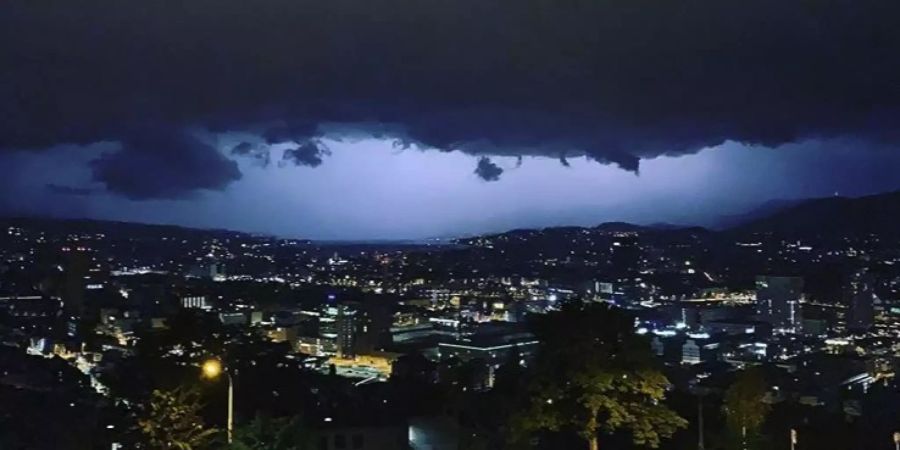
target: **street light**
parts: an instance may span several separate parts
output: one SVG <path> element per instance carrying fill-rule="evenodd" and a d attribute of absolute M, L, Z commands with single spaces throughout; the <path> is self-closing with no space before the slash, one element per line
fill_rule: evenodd
<path fill-rule="evenodd" d="M 203 374 L 206 378 L 213 379 L 217 378 L 221 374 L 222 370 L 222 366 L 220 361 L 216 359 L 211 359 L 206 361 L 202 364 L 202 368 Z"/>
<path fill-rule="evenodd" d="M 218 359 L 209 359 L 202 363 L 201 369 L 204 377 L 211 379 L 216 379 L 224 372 L 228 382 L 227 428 L 227 441 L 230 445 L 233 441 L 233 382 L 231 374 L 226 370 Z"/>

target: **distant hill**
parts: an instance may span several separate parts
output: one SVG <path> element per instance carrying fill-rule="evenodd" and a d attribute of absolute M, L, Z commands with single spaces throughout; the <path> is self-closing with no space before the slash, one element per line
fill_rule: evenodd
<path fill-rule="evenodd" d="M 598 225 L 593 228 L 598 231 L 609 232 L 637 232 L 645 230 L 647 227 L 630 223 L 624 222 L 606 222 Z"/>
<path fill-rule="evenodd" d="M 801 200 L 772 200 L 744 214 L 725 217 L 721 225 L 732 223 L 735 225 L 720 227 L 723 236 L 748 233 L 769 233 L 791 236 L 874 234 L 900 236 L 900 191 L 854 198 L 835 197 Z M 137 237 L 213 235 L 223 237 L 250 237 L 254 234 L 218 229 L 205 230 L 171 225 L 159 225 L 86 219 L 61 219 L 32 217 L 0 218 L 0 227 L 22 226 L 56 232 L 99 233 Z M 504 236 L 509 239 L 526 240 L 541 236 L 549 238 L 588 232 L 610 233 L 631 232 L 654 234 L 688 234 L 717 235 L 721 233 L 700 227 L 660 223 L 641 225 L 624 222 L 605 222 L 592 227 L 564 226 L 535 229 L 513 229 L 505 232 L 442 240 L 442 244 L 467 243 L 479 238 Z M 388 242 L 320 242 L 323 246 L 362 244 L 372 246 L 386 245 L 403 246 L 415 245 L 430 246 L 435 242 L 392 241 Z"/>
<path fill-rule="evenodd" d="M 728 230 L 741 233 L 748 232 L 756 233 L 763 232 L 785 235 L 812 235 L 863 234 L 874 233 L 884 235 L 900 235 L 900 191 L 854 198 L 834 197 L 807 200 L 795 205 L 784 207 L 767 216 L 756 219 Z"/>
<path fill-rule="evenodd" d="M 704 227 L 696 225 L 688 225 L 659 222 L 660 223 L 654 223 L 644 226 L 644 230 L 669 231 L 685 231 L 699 233 L 708 233 L 710 230 Z"/>
<path fill-rule="evenodd" d="M 812 199 L 773 199 L 747 211 L 742 213 L 731 215 L 722 216 L 716 221 L 715 228 L 721 230 L 733 228 L 750 223 L 754 221 L 768 217 L 778 212 L 811 200 Z"/>
<path fill-rule="evenodd" d="M 471 236 L 457 239 L 452 242 L 464 245 L 469 245 L 481 239 L 492 239 L 501 238 L 508 241 L 531 242 L 545 241 L 549 243 L 560 242 L 571 242 L 573 236 L 581 236 L 587 234 L 639 233 L 649 235 L 664 235 L 680 236 L 690 234 L 703 234 L 713 233 L 709 230 L 698 226 L 687 226 L 662 223 L 647 225 L 640 225 L 624 222 L 606 222 L 592 227 L 572 226 L 559 226 L 530 229 L 515 229 L 500 233 Z"/>
<path fill-rule="evenodd" d="M 68 219 L 37 217 L 2 217 L 0 221 L 0 227 L 5 228 L 12 226 L 23 227 L 57 233 L 87 233 L 94 234 L 99 233 L 113 236 L 118 235 L 126 235 L 134 237 L 148 237 L 165 236 L 174 237 L 203 235 L 228 236 L 251 236 L 247 233 L 220 229 L 202 229 L 171 225 L 149 224 L 142 223 L 85 219 Z"/>
<path fill-rule="evenodd" d="M 884 236 L 900 236 L 900 191 L 854 198 L 838 197 L 798 200 L 776 200 L 770 201 L 742 215 L 730 216 L 735 225 L 716 231 L 700 227 L 682 226 L 662 223 L 647 225 L 639 225 L 623 222 L 609 222 L 590 227 L 552 227 L 541 229 L 519 229 L 481 237 L 493 237 L 502 236 L 512 239 L 531 239 L 539 236 L 545 238 L 588 231 L 603 233 L 634 232 L 645 234 L 687 234 L 729 237 L 729 235 L 751 233 L 769 233 L 787 236 L 803 237 L 878 234 Z M 474 238 L 457 240 L 462 243 Z"/>
<path fill-rule="evenodd" d="M 672 231 L 676 232 L 683 231 L 698 233 L 704 233 L 710 231 L 700 226 L 674 224 L 661 222 L 644 225 L 640 225 L 624 222 L 606 222 L 594 227 L 596 231 L 611 232 L 667 232 Z"/>

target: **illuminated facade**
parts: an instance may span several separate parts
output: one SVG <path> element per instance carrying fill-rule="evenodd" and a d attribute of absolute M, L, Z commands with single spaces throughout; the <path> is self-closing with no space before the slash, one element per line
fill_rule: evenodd
<path fill-rule="evenodd" d="M 761 321 L 770 323 L 776 329 L 793 332 L 800 330 L 802 318 L 801 313 L 801 303 L 804 283 L 802 278 L 798 277 L 768 276 L 760 276 L 756 278 L 757 301 L 757 313 Z"/>

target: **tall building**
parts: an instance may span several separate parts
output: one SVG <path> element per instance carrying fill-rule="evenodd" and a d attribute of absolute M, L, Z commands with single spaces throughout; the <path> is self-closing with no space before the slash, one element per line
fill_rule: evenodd
<path fill-rule="evenodd" d="M 702 362 L 701 357 L 701 348 L 693 339 L 689 339 L 685 341 L 682 347 L 682 364 L 698 364 Z"/>
<path fill-rule="evenodd" d="M 341 307 L 337 320 L 337 329 L 338 333 L 337 340 L 337 348 L 338 356 L 346 358 L 352 358 L 356 356 L 356 327 L 357 311 L 348 307 Z"/>
<path fill-rule="evenodd" d="M 804 283 L 802 277 L 770 276 L 758 276 L 756 280 L 757 313 L 759 320 L 771 324 L 773 328 L 794 332 L 800 330 L 802 321 L 801 310 L 801 305 Z"/>
<path fill-rule="evenodd" d="M 90 254 L 83 249 L 67 248 L 63 250 L 65 253 L 64 278 L 61 298 L 62 298 L 64 309 L 67 319 L 72 320 L 80 319 L 85 313 L 85 286 L 89 271 L 91 259 Z"/>
<path fill-rule="evenodd" d="M 846 295 L 849 302 L 849 307 L 846 321 L 848 330 L 854 332 L 864 332 L 869 330 L 874 327 L 875 313 L 875 305 L 876 297 L 874 291 L 874 277 L 864 270 L 855 273 L 849 277 L 849 281 L 846 287 Z"/>
<path fill-rule="evenodd" d="M 356 354 L 357 320 L 357 310 L 347 305 L 326 306 L 319 320 L 319 334 L 321 338 L 335 342 L 335 352 L 339 357 L 348 358 L 353 358 Z"/>
<path fill-rule="evenodd" d="M 210 279 L 214 281 L 224 281 L 226 278 L 225 266 L 219 262 L 213 261 L 209 261 L 207 262 L 202 262 L 191 266 L 187 273 L 188 276 L 199 278 Z"/>

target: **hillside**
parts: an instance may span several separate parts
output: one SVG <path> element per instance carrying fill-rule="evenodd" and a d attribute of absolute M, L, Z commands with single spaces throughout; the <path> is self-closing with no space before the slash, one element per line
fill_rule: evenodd
<path fill-rule="evenodd" d="M 846 235 L 871 233 L 885 235 L 900 234 L 900 191 L 892 192 L 855 198 L 833 197 L 808 200 L 779 210 L 770 215 L 740 225 L 729 230 L 733 232 L 771 233 L 785 235 Z"/>

